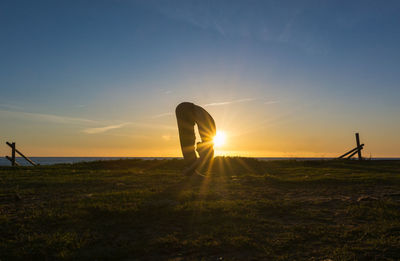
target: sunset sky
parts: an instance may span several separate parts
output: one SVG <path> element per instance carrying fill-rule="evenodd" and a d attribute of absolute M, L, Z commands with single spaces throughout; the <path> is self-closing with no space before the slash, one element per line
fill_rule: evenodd
<path fill-rule="evenodd" d="M 71 0 L 27 1 L 0 1 L 0 155 L 10 154 L 5 141 L 15 141 L 20 149 L 30 156 L 181 156 L 174 110 L 181 101 L 189 101 L 204 107 L 214 117 L 218 129 L 226 132 L 226 143 L 218 149 L 218 154 L 263 157 L 335 157 L 355 147 L 354 133 L 358 131 L 365 146 L 364 157 L 400 157 L 400 1 L 323 1 L 186 1 L 119 0 L 97 1 Z"/>

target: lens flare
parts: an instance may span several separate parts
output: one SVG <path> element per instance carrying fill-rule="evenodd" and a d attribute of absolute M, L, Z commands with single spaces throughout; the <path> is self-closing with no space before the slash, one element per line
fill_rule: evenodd
<path fill-rule="evenodd" d="M 213 139 L 214 145 L 215 149 L 216 148 L 220 147 L 224 145 L 226 141 L 226 135 L 224 131 L 217 131 L 217 132 Z"/>

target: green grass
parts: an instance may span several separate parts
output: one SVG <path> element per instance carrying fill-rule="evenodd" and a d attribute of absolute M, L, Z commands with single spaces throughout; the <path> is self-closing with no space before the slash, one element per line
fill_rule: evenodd
<path fill-rule="evenodd" d="M 400 260 L 400 161 L 285 161 L 263 162 L 252 159 L 234 158 L 216 158 L 211 175 L 208 179 L 182 176 L 181 172 L 183 161 L 179 160 L 124 160 L 35 167 L 0 167 L 0 260 L 170 260 Z"/>

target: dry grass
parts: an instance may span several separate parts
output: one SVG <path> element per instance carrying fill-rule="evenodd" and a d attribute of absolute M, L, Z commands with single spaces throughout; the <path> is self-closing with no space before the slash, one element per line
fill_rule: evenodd
<path fill-rule="evenodd" d="M 400 260 L 400 161 L 308 161 L 304 162 L 288 161 L 263 162 L 251 159 L 235 158 L 216 158 L 210 178 L 184 177 L 180 174 L 182 160 L 125 160 L 36 167 L 0 168 L 0 260 L 53 260 L 57 259 L 94 260 L 291 260 Z"/>

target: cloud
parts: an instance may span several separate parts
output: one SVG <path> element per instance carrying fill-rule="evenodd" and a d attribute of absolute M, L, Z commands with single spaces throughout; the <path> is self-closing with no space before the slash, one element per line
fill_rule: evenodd
<path fill-rule="evenodd" d="M 0 108 L 3 108 L 13 110 L 23 110 L 23 108 L 19 106 L 10 104 L 6 104 L 2 103 L 0 104 Z"/>
<path fill-rule="evenodd" d="M 251 101 L 258 100 L 254 98 L 245 98 L 247 99 L 242 99 L 227 101 L 211 103 L 203 105 L 204 107 L 215 106 L 219 106 L 228 105 L 236 103 L 250 102 Z"/>
<path fill-rule="evenodd" d="M 179 21 L 204 30 L 209 30 L 215 32 L 224 37 L 242 37 L 268 41 L 275 41 L 279 40 L 282 33 L 290 33 L 292 28 L 285 27 L 289 23 L 295 23 L 299 16 L 306 8 L 303 3 L 293 3 L 288 6 L 275 1 L 262 1 L 256 5 L 250 5 L 244 1 L 212 1 L 193 3 L 193 1 L 181 1 L 177 2 L 171 1 L 159 1 L 149 5 L 156 9 L 160 14 L 170 19 Z"/>
<path fill-rule="evenodd" d="M 163 135 L 162 138 L 163 140 L 168 141 L 172 138 L 171 137 L 170 135 Z"/>
<path fill-rule="evenodd" d="M 167 116 L 171 116 L 174 114 L 171 112 L 167 112 L 169 113 L 163 113 L 155 115 L 151 117 L 152 119 L 159 118 Z"/>
<path fill-rule="evenodd" d="M 74 117 L 62 116 L 51 114 L 46 114 L 36 113 L 17 111 L 4 110 L 0 110 L 0 114 L 6 115 L 13 118 L 21 118 L 25 120 L 27 119 L 30 120 L 36 120 L 49 122 L 67 124 L 78 124 L 76 123 L 83 124 L 81 123 L 88 124 L 94 124 L 99 122 L 83 118 Z"/>
<path fill-rule="evenodd" d="M 115 129 L 121 128 L 127 125 L 131 125 L 138 128 L 149 129 L 176 130 L 176 126 L 167 125 L 142 122 L 129 122 L 119 123 L 103 121 L 98 121 L 84 118 L 63 116 L 51 114 L 47 114 L 27 112 L 20 111 L 4 110 L 3 111 L 0 106 L 0 117 L 3 117 L 7 119 L 18 119 L 24 121 L 24 122 L 29 121 L 71 125 L 81 126 L 87 127 L 80 132 L 90 134 L 97 134 L 106 132 Z M 101 127 L 91 127 L 93 126 L 103 126 Z"/>
<path fill-rule="evenodd" d="M 130 123 L 138 127 L 145 128 L 158 129 L 171 130 L 175 130 L 176 128 L 176 126 L 162 124 L 146 123 Z"/>
<path fill-rule="evenodd" d="M 113 125 L 103 126 L 105 127 L 89 128 L 85 129 L 81 132 L 83 132 L 87 134 L 97 134 L 106 132 L 114 129 L 118 129 L 123 127 L 131 123 L 123 123 L 121 124 Z"/>
<path fill-rule="evenodd" d="M 109 125 L 101 127 L 89 128 L 82 130 L 83 133 L 90 134 L 98 134 L 110 131 L 111 130 L 117 129 L 130 125 L 141 128 L 150 129 L 174 130 L 177 128 L 173 126 L 158 124 L 145 123 L 135 122 L 125 122 L 125 123 Z"/>
<path fill-rule="evenodd" d="M 264 104 L 275 104 L 280 102 L 276 100 L 272 100 L 270 101 L 265 101 Z"/>
<path fill-rule="evenodd" d="M 151 7 L 155 9 L 159 14 L 169 19 L 185 23 L 193 27 L 209 31 L 225 38 L 238 38 L 249 39 L 258 42 L 273 43 L 294 46 L 307 53 L 314 54 L 325 54 L 330 51 L 330 43 L 325 38 L 318 36 L 326 31 L 326 27 L 330 28 L 334 26 L 346 30 L 348 23 L 338 24 L 337 19 L 348 21 L 355 20 L 354 13 L 358 13 L 361 8 L 351 7 L 349 12 L 345 12 L 343 17 L 334 12 L 329 15 L 330 19 L 324 19 L 327 21 L 320 21 L 318 17 L 312 17 L 316 22 L 311 28 L 308 22 L 310 18 L 307 15 L 310 7 L 315 7 L 312 3 L 305 4 L 304 1 L 291 1 L 290 5 L 285 4 L 284 1 L 261 1 L 257 4 L 248 4 L 247 1 L 195 1 L 197 2 L 189 1 L 149 1 Z M 326 3 L 316 7 L 321 12 L 325 12 L 332 4 Z"/>

